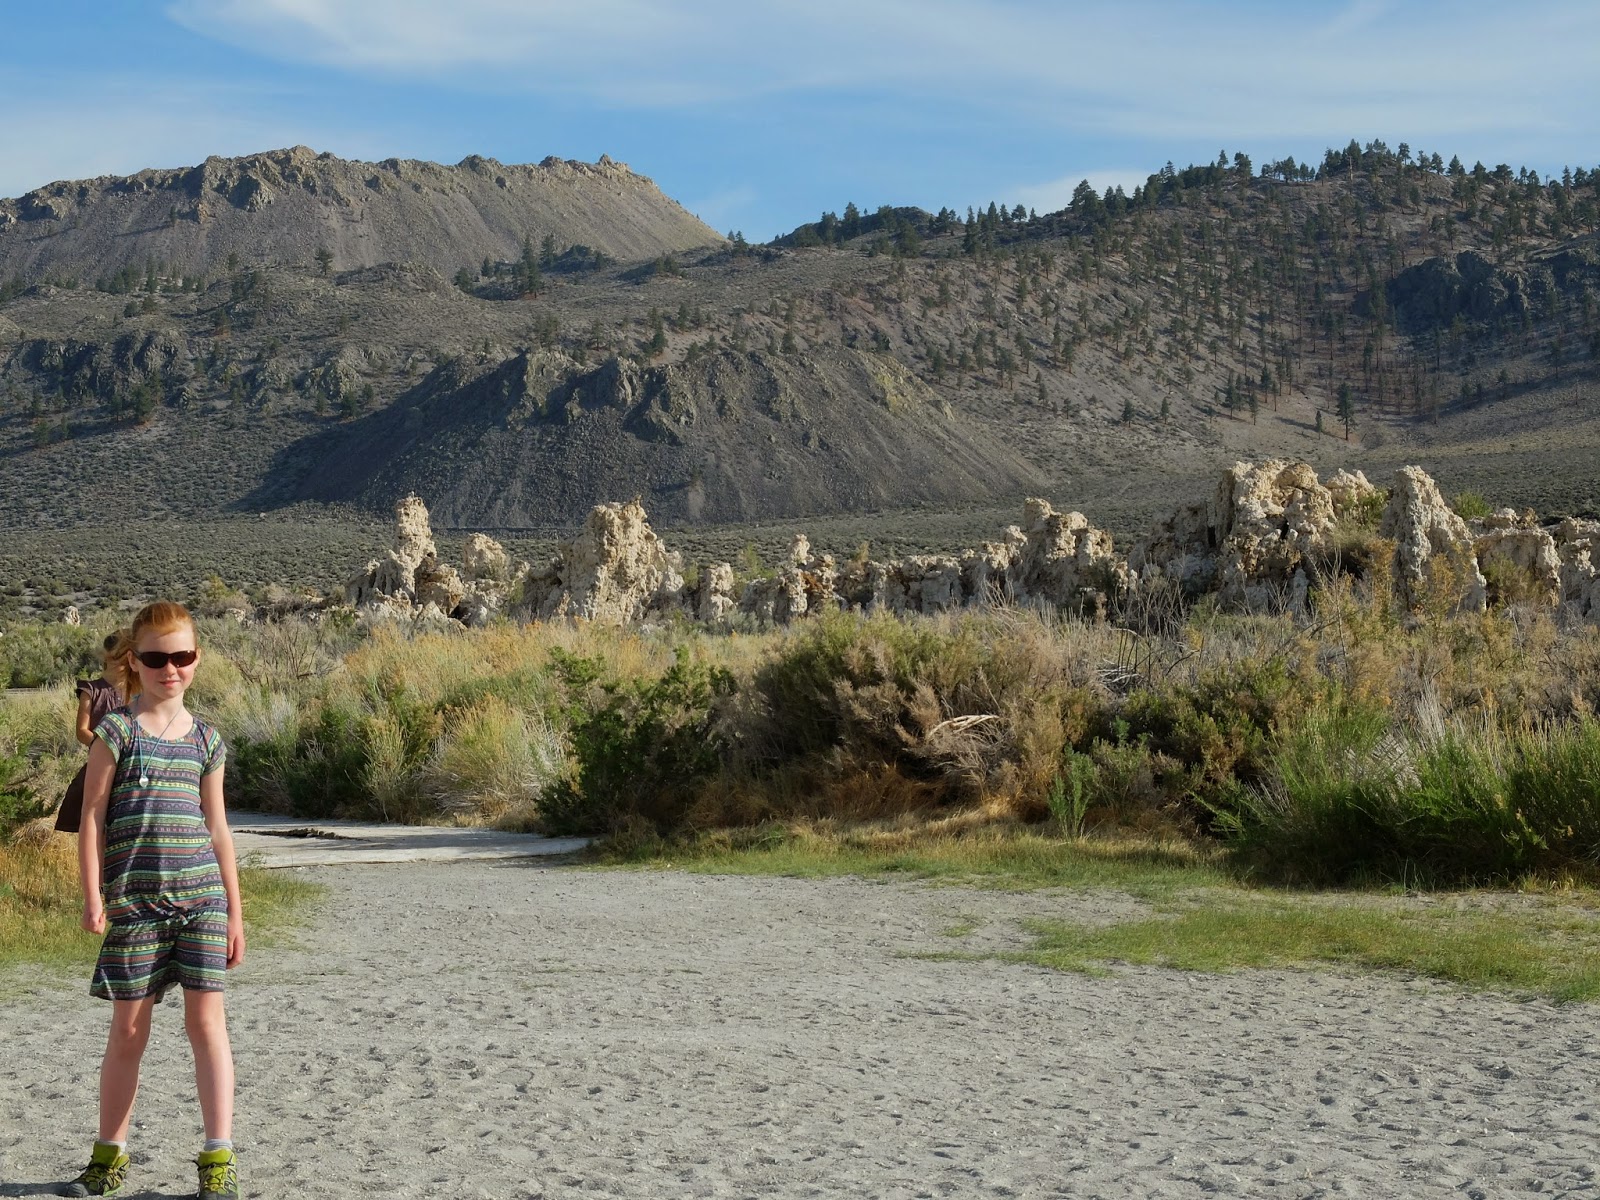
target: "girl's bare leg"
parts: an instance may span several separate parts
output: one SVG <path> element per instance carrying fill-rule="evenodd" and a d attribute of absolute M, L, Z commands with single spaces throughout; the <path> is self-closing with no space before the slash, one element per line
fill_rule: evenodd
<path fill-rule="evenodd" d="M 207 1139 L 231 1140 L 235 1078 L 222 992 L 185 989 L 185 1025 L 194 1056 L 197 1089 Z"/>
<path fill-rule="evenodd" d="M 148 1041 L 155 996 L 138 1000 L 114 1001 L 113 1015 L 100 1077 L 100 1103 L 99 1140 L 126 1143 L 133 1107 L 139 1084 L 140 1063 Z"/>

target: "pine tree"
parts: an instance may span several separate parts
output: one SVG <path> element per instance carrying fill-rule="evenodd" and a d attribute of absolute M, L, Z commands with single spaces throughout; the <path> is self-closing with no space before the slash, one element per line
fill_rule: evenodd
<path fill-rule="evenodd" d="M 861 232 L 861 218 L 859 208 L 852 202 L 848 202 L 844 209 L 839 231 L 840 237 L 846 240 L 853 238 Z"/>
<path fill-rule="evenodd" d="M 542 276 L 537 255 L 534 250 L 530 237 L 525 237 L 518 265 L 518 287 L 521 295 L 537 295 L 542 287 Z"/>

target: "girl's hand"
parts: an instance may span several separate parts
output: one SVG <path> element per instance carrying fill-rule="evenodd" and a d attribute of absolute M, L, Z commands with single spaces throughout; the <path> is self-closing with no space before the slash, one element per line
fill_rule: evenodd
<path fill-rule="evenodd" d="M 83 930 L 95 934 L 104 934 L 106 929 L 106 918 L 102 903 L 85 904 L 80 926 Z"/>
<path fill-rule="evenodd" d="M 226 969 L 231 969 L 241 964 L 245 959 L 246 941 L 243 920 L 230 917 L 228 924 Z"/>

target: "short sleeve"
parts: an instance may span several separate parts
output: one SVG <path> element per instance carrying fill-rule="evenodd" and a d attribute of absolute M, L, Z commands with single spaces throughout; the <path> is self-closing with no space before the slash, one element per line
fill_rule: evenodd
<path fill-rule="evenodd" d="M 225 765 L 227 752 L 225 743 L 215 728 L 206 723 L 203 728 L 204 756 L 202 766 L 202 775 L 208 775 L 222 769 Z"/>
<path fill-rule="evenodd" d="M 92 700 L 95 694 L 95 690 L 93 681 L 86 679 L 78 679 L 75 684 L 75 691 L 78 696 L 89 696 Z"/>
<path fill-rule="evenodd" d="M 120 760 L 124 750 L 131 739 L 132 725 L 125 710 L 115 710 L 104 717 L 94 730 L 95 736 L 105 742 L 116 758 Z"/>

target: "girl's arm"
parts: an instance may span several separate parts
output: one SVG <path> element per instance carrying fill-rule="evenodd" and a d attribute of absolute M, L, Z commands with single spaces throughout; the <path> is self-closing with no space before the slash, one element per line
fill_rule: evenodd
<path fill-rule="evenodd" d="M 116 758 L 109 746 L 97 737 L 91 746 L 85 777 L 83 806 L 78 844 L 81 881 L 84 905 L 81 927 L 95 934 L 105 933 L 106 921 L 101 890 L 105 843 L 104 828 L 110 792 L 116 770 Z"/>
<path fill-rule="evenodd" d="M 227 899 L 228 919 L 228 946 L 226 966 L 231 969 L 244 961 L 246 945 L 241 895 L 234 846 L 225 811 L 223 784 L 224 770 L 220 768 L 202 776 L 200 783 L 201 807 L 212 842 Z"/>
<path fill-rule="evenodd" d="M 92 746 L 95 741 L 95 735 L 90 723 L 92 708 L 91 694 L 87 691 L 81 691 L 78 695 L 78 706 L 76 728 L 76 736 L 81 745 Z"/>

